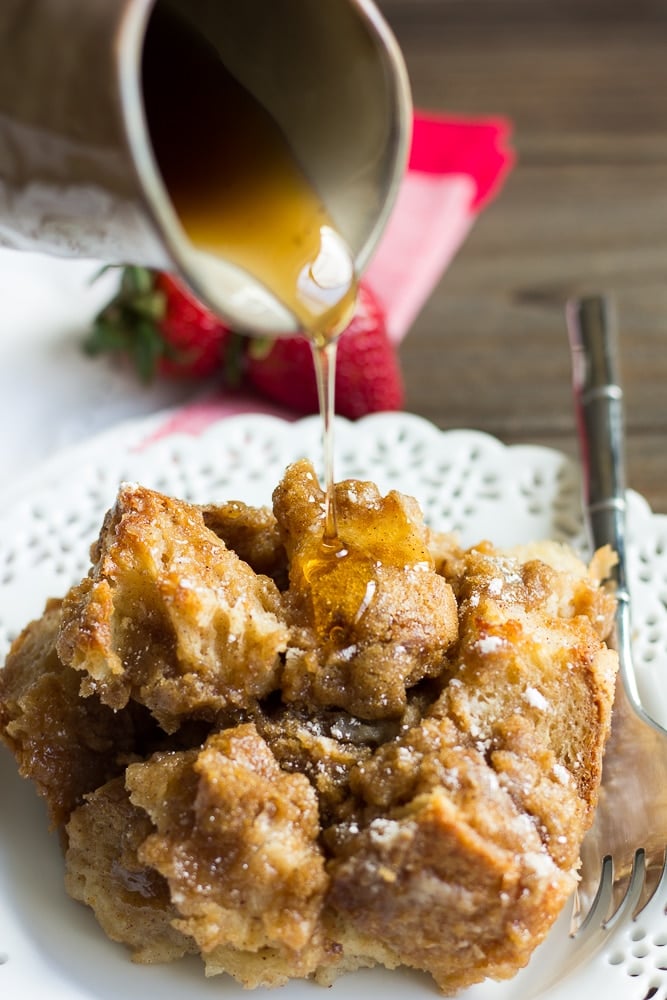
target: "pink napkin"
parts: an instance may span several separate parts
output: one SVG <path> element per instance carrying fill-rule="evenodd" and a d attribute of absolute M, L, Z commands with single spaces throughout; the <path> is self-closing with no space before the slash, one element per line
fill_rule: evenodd
<path fill-rule="evenodd" d="M 467 234 L 480 211 L 496 194 L 514 161 L 514 155 L 508 146 L 510 124 L 504 119 L 469 120 L 417 114 L 414 119 L 412 143 L 408 169 L 382 240 L 363 278 L 384 304 L 389 334 L 398 343 L 407 332 Z"/>
<path fill-rule="evenodd" d="M 480 211 L 497 195 L 516 157 L 510 146 L 511 124 L 503 118 L 468 119 L 416 112 L 408 167 L 393 211 L 379 246 L 363 277 L 384 306 L 389 335 L 396 344 L 402 340 L 470 230 Z M 177 432 L 198 433 L 213 422 L 225 416 L 248 412 L 266 413 L 294 419 L 295 414 L 250 394 L 217 394 L 185 406 L 172 416 L 151 436 L 151 440 Z"/>

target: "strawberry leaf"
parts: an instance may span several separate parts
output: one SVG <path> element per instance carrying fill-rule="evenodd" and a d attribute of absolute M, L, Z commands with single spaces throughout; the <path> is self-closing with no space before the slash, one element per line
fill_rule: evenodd
<path fill-rule="evenodd" d="M 272 350 L 274 343 L 274 339 L 269 337 L 251 337 L 248 341 L 247 350 L 248 356 L 255 361 L 262 361 L 266 359 Z"/>
<path fill-rule="evenodd" d="M 146 383 L 150 382 L 155 375 L 160 358 L 164 355 L 164 344 L 156 334 L 155 329 L 149 323 L 143 322 L 136 325 L 132 342 L 133 356 L 140 379 Z"/>
<path fill-rule="evenodd" d="M 90 356 L 96 356 L 100 354 L 124 350 L 126 346 L 125 336 L 118 328 L 100 319 L 96 322 L 88 335 L 83 342 L 83 349 Z"/>
<path fill-rule="evenodd" d="M 223 368 L 225 384 L 231 388 L 238 388 L 243 380 L 247 337 L 235 332 L 230 332 L 226 345 Z"/>

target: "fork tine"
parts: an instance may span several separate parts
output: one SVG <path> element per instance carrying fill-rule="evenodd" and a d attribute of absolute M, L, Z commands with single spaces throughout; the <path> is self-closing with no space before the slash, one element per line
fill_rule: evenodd
<path fill-rule="evenodd" d="M 591 928 L 604 925 L 606 916 L 610 910 L 613 892 L 613 858 L 608 854 L 602 859 L 596 893 L 590 904 L 582 896 L 578 889 L 575 893 L 570 925 L 570 937 L 584 936 Z"/>
<path fill-rule="evenodd" d="M 644 849 L 640 848 L 634 854 L 631 871 L 628 875 L 613 880 L 612 893 L 612 908 L 610 913 L 603 922 L 605 929 L 611 930 L 629 912 L 634 913 L 642 895 L 645 880 L 646 866 Z"/>
<path fill-rule="evenodd" d="M 645 850 L 641 848 L 635 852 L 630 872 L 623 876 L 617 876 L 614 870 L 614 860 L 609 854 L 602 861 L 599 881 L 596 894 L 587 912 L 583 911 L 584 901 L 576 897 L 571 919 L 570 936 L 585 936 L 590 927 L 599 927 L 610 932 L 623 917 L 630 913 L 635 920 L 660 890 L 667 887 L 667 868 L 664 863 L 660 866 L 647 864 Z"/>
<path fill-rule="evenodd" d="M 662 858 L 653 857 L 646 865 L 646 872 L 642 891 L 632 914 L 632 919 L 636 920 L 653 899 L 664 894 L 667 889 L 667 845 L 661 852 Z"/>

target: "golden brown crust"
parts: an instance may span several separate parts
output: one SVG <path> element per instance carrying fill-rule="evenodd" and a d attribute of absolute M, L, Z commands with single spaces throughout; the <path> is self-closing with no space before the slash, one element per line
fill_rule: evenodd
<path fill-rule="evenodd" d="M 326 883 L 323 855 L 318 845 L 319 825 L 316 794 L 305 776 L 283 772 L 253 724 L 245 724 L 211 736 L 201 750 L 159 756 L 127 768 L 126 783 L 133 803 L 147 812 L 157 831 L 146 838 L 139 852 L 140 859 L 166 877 L 181 916 L 175 926 L 195 939 L 205 958 L 219 947 L 252 954 L 267 948 L 289 960 L 302 976 L 314 971 L 299 962 L 312 946 Z"/>
<path fill-rule="evenodd" d="M 109 512 L 94 552 L 95 561 L 89 576 L 65 598 L 57 652 L 65 663 L 84 673 L 82 693 L 95 693 L 112 708 L 121 709 L 132 699 L 147 706 L 166 732 L 174 731 L 185 715 L 213 719 L 219 710 L 248 707 L 275 688 L 280 654 L 286 647 L 287 630 L 280 618 L 280 596 L 272 580 L 258 575 L 205 526 L 200 509 L 142 488 L 127 485 L 121 488 L 114 508 Z"/>
<path fill-rule="evenodd" d="M 171 902 L 167 883 L 157 871 L 139 861 L 138 850 L 153 828 L 144 811 L 131 804 L 122 776 L 104 785 L 86 797 L 86 801 L 72 815 L 67 827 L 68 843 L 65 883 L 70 895 L 93 909 L 100 924 L 110 938 L 127 946 L 136 962 L 151 964 L 173 960 L 197 951 L 195 943 L 171 925 L 179 913 Z"/>
<path fill-rule="evenodd" d="M 527 726 L 533 735 L 534 748 L 521 744 L 521 753 L 533 757 L 546 747 L 555 755 L 555 764 L 566 769 L 585 808 L 587 825 L 591 821 L 601 774 L 602 753 L 609 730 L 618 657 L 599 641 L 611 628 L 614 601 L 574 555 L 549 543 L 541 547 L 544 562 L 533 557 L 538 548 L 509 555 L 497 552 L 488 544 L 478 546 L 463 555 L 461 566 L 450 576 L 459 601 L 459 644 L 451 656 L 454 672 L 439 710 L 455 720 L 461 729 L 493 749 L 505 746 L 499 734 L 513 724 Z"/>
<path fill-rule="evenodd" d="M 329 983 L 343 972 L 378 963 L 426 970 L 447 995 L 486 978 L 507 978 L 523 966 L 546 933 L 575 885 L 579 848 L 595 807 L 613 697 L 616 657 L 603 642 L 612 622 L 613 602 L 600 586 L 614 556 L 603 550 L 587 569 L 567 548 L 547 542 L 502 553 L 486 541 L 465 552 L 449 537 L 428 531 L 414 502 L 394 492 L 383 498 L 372 484 L 338 484 L 339 547 L 322 552 L 323 497 L 308 463 L 296 463 L 276 491 L 274 513 L 235 505 L 199 508 L 135 487 L 123 487 L 94 547 L 91 574 L 17 640 L 0 681 L 0 733 L 48 800 L 55 822 L 68 821 L 67 888 L 93 908 L 108 935 L 127 944 L 138 961 L 164 961 L 191 950 L 201 953 L 209 975 L 227 971 L 246 987 L 278 985 L 295 976 Z M 45 775 L 42 764 L 53 744 L 63 760 Z M 69 767 L 74 778 L 61 797 L 58 782 Z M 35 738 L 43 719 L 51 720 L 41 743 Z M 90 743 L 98 754 L 77 762 Z"/>
<path fill-rule="evenodd" d="M 139 742 L 138 731 L 148 725 L 136 707 L 124 713 L 115 713 L 95 697 L 83 699 L 79 694 L 80 677 L 61 662 L 54 649 L 61 620 L 61 601 L 52 600 L 48 603 L 42 618 L 29 624 L 14 642 L 0 675 L 0 735 L 16 757 L 21 775 L 33 781 L 40 795 L 46 799 L 51 823 L 55 828 L 67 821 L 72 810 L 83 801 L 84 795 L 123 771 L 128 755 L 134 752 Z"/>
<path fill-rule="evenodd" d="M 211 530 L 233 551 L 257 573 L 272 578 L 281 591 L 287 588 L 289 571 L 287 557 L 275 516 L 269 508 L 264 507 L 256 508 L 237 501 L 230 501 L 225 503 L 206 505 L 201 508 L 205 526 Z"/>

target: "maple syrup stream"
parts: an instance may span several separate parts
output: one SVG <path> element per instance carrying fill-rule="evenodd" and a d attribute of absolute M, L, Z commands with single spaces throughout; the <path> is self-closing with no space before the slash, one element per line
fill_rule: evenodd
<path fill-rule="evenodd" d="M 357 283 L 352 255 L 320 199 L 297 162 L 278 124 L 225 67 L 214 48 L 177 14 L 162 6 L 156 8 L 147 32 L 142 65 L 144 98 L 150 137 L 161 174 L 185 232 L 196 249 L 239 266 L 270 290 L 296 317 L 313 351 L 322 421 L 326 496 L 323 547 L 329 553 L 341 552 L 335 507 L 333 443 L 336 340 L 351 320 L 356 303 Z"/>

